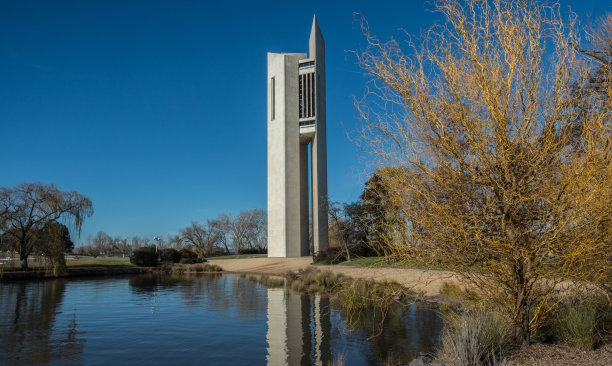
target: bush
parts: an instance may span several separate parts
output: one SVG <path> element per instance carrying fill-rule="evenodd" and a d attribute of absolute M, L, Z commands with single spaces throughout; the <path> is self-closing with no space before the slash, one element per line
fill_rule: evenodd
<path fill-rule="evenodd" d="M 220 266 L 212 264 L 203 264 L 202 267 L 202 271 L 205 272 L 221 272 L 222 270 L 222 268 Z"/>
<path fill-rule="evenodd" d="M 240 249 L 238 254 L 267 254 L 267 249 L 263 249 L 261 250 L 254 248 L 247 248 L 243 249 Z"/>
<path fill-rule="evenodd" d="M 286 282 L 285 277 L 274 276 L 264 275 L 258 276 L 260 277 L 254 276 L 249 276 L 248 279 L 251 282 L 259 283 L 260 284 L 267 288 L 275 288 L 284 287 Z"/>
<path fill-rule="evenodd" d="M 326 264 L 337 264 L 346 261 L 347 258 L 344 249 L 339 247 L 331 247 L 326 250 L 315 253 L 313 259 L 315 263 Z"/>
<path fill-rule="evenodd" d="M 217 247 L 213 247 L 213 250 L 206 253 L 206 256 L 209 257 L 222 256 L 229 255 L 230 253 L 225 251 L 223 248 Z"/>
<path fill-rule="evenodd" d="M 372 257 L 379 256 L 379 252 L 378 252 L 369 245 L 366 243 L 356 243 L 358 244 L 349 245 L 349 250 L 351 254 L 351 257 Z"/>
<path fill-rule="evenodd" d="M 157 266 L 158 258 L 159 256 L 157 252 L 155 247 L 143 247 L 135 250 L 130 257 L 130 262 L 135 265 L 139 266 L 148 267 L 152 267 Z"/>
<path fill-rule="evenodd" d="M 175 249 L 173 248 L 166 248 L 159 251 L 160 260 L 163 262 L 167 262 L 178 263 L 181 259 L 181 253 Z"/>
<path fill-rule="evenodd" d="M 512 333 L 512 324 L 500 316 L 496 314 L 481 308 L 473 308 L 460 312 L 451 312 L 444 316 L 444 326 L 441 338 L 441 349 L 438 356 L 441 361 L 449 364 L 461 366 L 486 365 L 495 365 L 502 360 L 512 345 L 513 340 Z"/>
<path fill-rule="evenodd" d="M 578 347 L 584 350 L 593 349 L 599 342 L 603 340 L 603 335 L 610 333 L 612 311 L 606 299 L 599 300 L 594 298 L 572 298 L 562 303 L 554 318 L 549 325 L 543 331 L 545 339 L 554 341 L 559 340 L 566 344 Z"/>
<path fill-rule="evenodd" d="M 575 300 L 564 306 L 561 312 L 559 321 L 559 335 L 562 341 L 569 345 L 576 346 L 584 350 L 592 349 L 595 344 L 597 339 L 596 326 L 596 310 L 594 306 L 584 301 Z"/>
<path fill-rule="evenodd" d="M 169 268 L 167 273 L 176 274 L 181 274 L 185 273 L 188 270 L 185 265 L 181 264 L 176 264 L 178 265 L 173 265 Z"/>
<path fill-rule="evenodd" d="M 203 262 L 202 261 L 198 261 L 197 255 L 192 251 L 188 249 L 184 248 L 183 250 L 182 248 L 179 254 L 179 259 L 180 263 L 185 264 L 191 264 L 199 262 Z"/>

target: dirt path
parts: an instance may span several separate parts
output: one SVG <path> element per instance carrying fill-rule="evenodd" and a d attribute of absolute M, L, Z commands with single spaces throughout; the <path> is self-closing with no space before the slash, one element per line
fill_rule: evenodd
<path fill-rule="evenodd" d="M 212 260 L 208 262 L 221 266 L 227 272 L 273 274 L 283 274 L 289 271 L 296 271 L 300 269 L 311 267 L 343 274 L 355 278 L 372 278 L 376 280 L 394 280 L 417 292 L 421 292 L 426 296 L 435 296 L 439 294 L 441 286 L 445 282 L 458 283 L 457 277 L 451 272 L 442 271 L 411 269 L 381 268 L 336 265 L 330 266 L 312 265 L 312 257 L 301 257 L 297 258 L 255 258 Z"/>
<path fill-rule="evenodd" d="M 219 260 L 209 259 L 209 263 L 221 266 L 224 271 L 232 272 L 249 273 L 279 274 L 283 274 L 289 271 L 296 271 L 302 268 L 310 267 L 312 262 L 312 257 L 298 257 L 296 258 L 255 258 L 233 259 L 223 259 Z"/>

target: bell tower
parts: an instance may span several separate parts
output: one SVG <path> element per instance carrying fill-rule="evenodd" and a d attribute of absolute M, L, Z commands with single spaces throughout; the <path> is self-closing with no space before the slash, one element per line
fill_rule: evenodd
<path fill-rule="evenodd" d="M 323 37 L 315 16 L 311 29 L 308 53 L 268 53 L 268 253 L 268 257 L 289 257 L 306 256 L 327 249 L 328 245 L 326 135 L 325 72 L 325 46 Z M 312 234 L 312 249 L 310 245 L 310 234 Z"/>

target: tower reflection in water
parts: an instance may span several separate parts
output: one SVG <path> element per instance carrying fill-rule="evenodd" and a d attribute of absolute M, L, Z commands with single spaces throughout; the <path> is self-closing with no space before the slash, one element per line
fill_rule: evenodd
<path fill-rule="evenodd" d="M 329 298 L 318 295 L 313 295 L 294 293 L 286 293 L 284 289 L 268 289 L 268 328 L 266 337 L 268 345 L 267 365 L 327 365 L 332 356 L 330 339 L 331 329 Z"/>
<path fill-rule="evenodd" d="M 442 324 L 442 320 L 436 308 L 421 305 L 414 303 L 407 305 L 398 304 L 385 316 L 375 309 L 364 311 L 358 320 L 349 322 L 338 304 L 330 304 L 330 298 L 326 296 L 304 294 L 282 289 L 267 289 L 267 365 L 327 365 L 336 359 L 343 358 L 346 364 L 353 365 L 403 364 L 411 362 L 419 353 L 431 353 L 436 347 Z"/>

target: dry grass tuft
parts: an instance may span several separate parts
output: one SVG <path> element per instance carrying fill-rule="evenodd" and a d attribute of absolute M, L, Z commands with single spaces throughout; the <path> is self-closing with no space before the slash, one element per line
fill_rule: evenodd
<path fill-rule="evenodd" d="M 472 366 L 505 364 L 508 351 L 512 348 L 513 343 L 512 330 L 512 324 L 500 316 L 483 308 L 470 308 L 460 312 L 450 312 L 444 315 L 445 323 L 441 339 L 441 347 L 437 357 L 446 364 L 461 366 Z"/>

